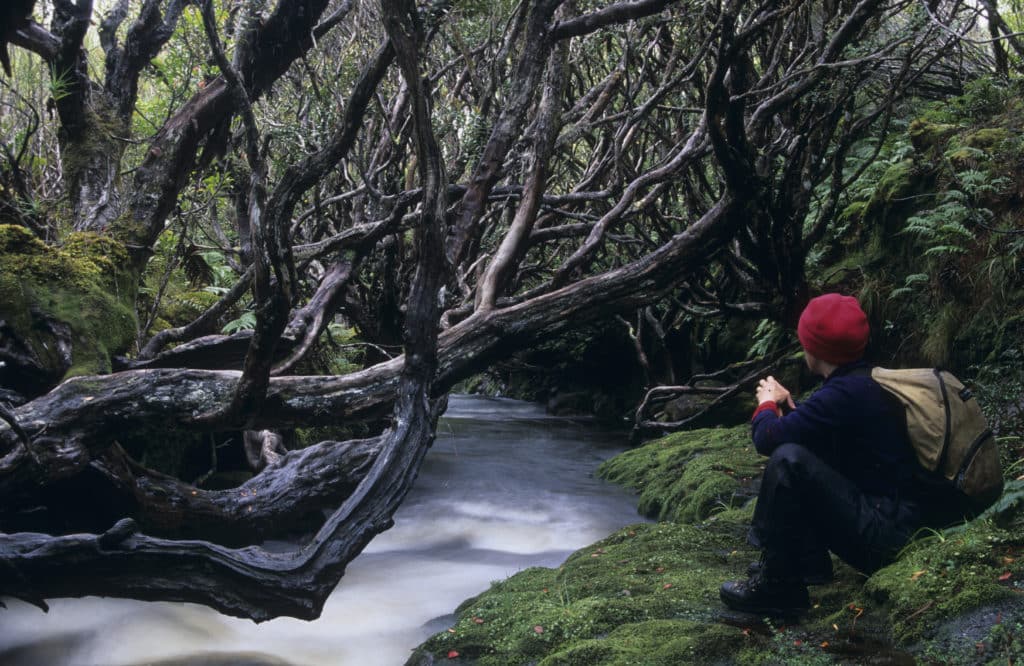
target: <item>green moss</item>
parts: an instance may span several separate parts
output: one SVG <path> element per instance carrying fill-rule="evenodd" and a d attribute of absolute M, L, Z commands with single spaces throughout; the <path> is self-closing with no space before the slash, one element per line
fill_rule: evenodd
<path fill-rule="evenodd" d="M 7 279 L 34 282 L 59 282 L 84 287 L 96 281 L 101 275 L 101 268 L 90 260 L 75 256 L 69 253 L 51 248 L 35 237 L 28 231 L 22 227 L 14 225 L 0 225 L 0 256 L 3 260 L 0 270 Z"/>
<path fill-rule="evenodd" d="M 68 327 L 72 341 L 72 362 L 64 377 L 109 372 L 112 354 L 125 352 L 134 339 L 136 323 L 132 302 L 133 292 L 120 289 L 119 284 L 128 281 L 119 277 L 126 253 L 122 245 L 92 234 L 72 234 L 64 248 L 50 248 L 20 227 L 0 224 L 0 316 L 46 367 L 62 367 L 61 355 L 54 333 L 55 328 Z"/>
<path fill-rule="evenodd" d="M 144 219 L 137 219 L 130 210 L 126 212 L 114 219 L 111 223 L 108 230 L 111 237 L 119 241 L 127 244 L 138 243 L 147 237 L 147 225 Z"/>
<path fill-rule="evenodd" d="M 73 259 L 82 262 L 89 262 L 99 270 L 99 282 L 113 289 L 123 289 L 127 293 L 134 293 L 135 288 L 134 281 L 125 272 L 128 259 L 128 253 L 124 245 L 108 237 L 91 232 L 73 232 L 67 237 L 62 248 L 63 252 Z"/>
<path fill-rule="evenodd" d="M 920 205 L 921 200 L 914 196 L 930 186 L 932 169 L 926 165 L 919 165 L 910 157 L 891 165 L 878 179 L 869 202 L 863 212 L 862 222 L 868 227 L 866 255 L 885 258 L 890 261 L 905 262 L 915 255 L 911 238 L 905 237 L 896 242 L 906 215 Z"/>
<path fill-rule="evenodd" d="M 764 462 L 754 450 L 750 440 L 749 427 L 744 425 L 726 429 L 703 429 L 673 434 L 623 454 L 604 463 L 598 470 L 598 476 L 640 491 L 639 510 L 645 515 L 656 519 L 690 522 L 701 520 L 718 511 L 743 505 L 751 496 L 750 480 L 759 476 Z"/>
<path fill-rule="evenodd" d="M 559 569 L 530 568 L 504 581 L 458 608 L 458 620 L 449 630 L 436 634 L 420 650 L 441 658 L 453 650 L 483 666 L 536 663 L 545 665 L 624 664 L 800 663 L 788 659 L 795 654 L 817 655 L 823 642 L 841 643 L 858 622 L 884 635 L 888 618 L 881 604 L 869 614 L 862 606 L 848 607 L 859 592 L 863 577 L 840 565 L 836 583 L 812 589 L 813 607 L 796 637 L 809 648 L 793 651 L 791 631 L 776 639 L 774 631 L 754 617 L 739 615 L 724 625 L 718 589 L 722 581 L 739 578 L 754 553 L 743 544 L 749 517 L 734 509 L 700 525 L 648 524 L 627 527 L 606 539 L 575 552 Z"/>
<path fill-rule="evenodd" d="M 38 256 L 46 253 L 48 247 L 24 227 L 16 225 L 0 225 L 0 254 L 5 255 L 10 254 L 15 255 Z"/>
<path fill-rule="evenodd" d="M 211 292 L 200 290 L 191 290 L 166 297 L 161 302 L 159 312 L 161 317 L 173 326 L 183 326 L 191 322 L 211 306 L 218 302 L 219 296 Z"/>
<path fill-rule="evenodd" d="M 965 134 L 961 137 L 961 144 L 965 146 L 983 150 L 990 153 L 1014 136 L 1010 131 L 1005 128 L 999 127 L 992 127 L 979 129 Z"/>
<path fill-rule="evenodd" d="M 584 666 L 590 664 L 606 664 L 610 665 L 643 664 L 651 666 L 676 666 L 680 664 L 711 664 L 729 654 L 744 640 L 742 632 L 733 627 L 695 623 L 691 621 L 667 619 L 625 624 L 615 629 L 604 638 L 582 641 L 549 656 L 539 662 L 539 666 Z"/>
<path fill-rule="evenodd" d="M 1024 577 L 1024 534 L 1019 530 L 1004 530 L 985 520 L 976 520 L 953 532 L 939 533 L 911 544 L 897 562 L 876 573 L 866 582 L 865 591 L 875 599 L 888 605 L 894 633 L 898 640 L 909 642 L 921 638 L 939 621 L 965 614 L 983 605 L 1007 599 L 1019 599 L 1024 587 L 1020 587 Z"/>
<path fill-rule="evenodd" d="M 558 570 L 533 568 L 493 585 L 491 589 L 460 607 L 458 621 L 452 628 L 431 638 L 422 649 L 444 656 L 451 649 L 484 665 L 521 664 L 542 659 L 544 664 L 625 663 L 635 651 L 664 652 L 665 660 L 644 663 L 673 663 L 670 656 L 702 654 L 711 662 L 725 657 L 743 635 L 739 629 L 714 625 L 719 584 L 747 562 L 750 552 L 738 553 L 733 550 L 743 533 L 730 524 L 711 523 L 705 526 L 650 524 L 634 525 L 572 555 Z M 673 643 L 655 646 L 645 642 L 655 636 L 666 636 L 668 626 L 680 630 Z M 733 638 L 720 646 L 717 639 L 726 636 Z"/>
<path fill-rule="evenodd" d="M 990 178 L 1012 176 L 1013 165 L 1019 161 L 1021 149 L 1020 142 L 1012 140 L 1020 133 L 1003 127 L 988 127 L 960 133 L 949 141 L 950 147 L 942 155 L 958 172 L 970 169 L 987 171 Z"/>
<path fill-rule="evenodd" d="M 912 120 L 907 132 L 916 151 L 923 153 L 931 149 L 941 147 L 952 136 L 958 131 L 958 126 L 951 124 L 931 122 L 923 118 Z"/>
<path fill-rule="evenodd" d="M 915 162 L 909 158 L 896 163 L 887 169 L 877 183 L 874 198 L 879 203 L 890 204 L 913 193 L 918 180 L 916 175 Z"/>
<path fill-rule="evenodd" d="M 75 182 L 91 169 L 96 161 L 102 159 L 110 159 L 110 155 L 120 155 L 122 146 L 115 137 L 129 135 L 130 131 L 109 109 L 99 98 L 93 101 L 94 108 L 86 111 L 82 120 L 83 130 L 75 133 L 77 139 L 63 146 L 61 160 L 66 179 L 70 182 Z"/>
<path fill-rule="evenodd" d="M 958 147 L 947 151 L 944 156 L 953 166 L 958 171 L 962 171 L 968 169 L 973 169 L 979 167 L 979 157 L 983 157 L 985 153 L 979 153 L 978 149 L 967 147 Z"/>

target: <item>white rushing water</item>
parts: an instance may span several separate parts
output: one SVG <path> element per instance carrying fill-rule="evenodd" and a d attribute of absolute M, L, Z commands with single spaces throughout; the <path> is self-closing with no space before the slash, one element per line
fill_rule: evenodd
<path fill-rule="evenodd" d="M 155 663 L 191 665 L 402 666 L 415 646 L 452 623 L 455 606 L 496 582 L 530 566 L 557 566 L 570 552 L 599 539 L 622 526 L 638 521 L 634 498 L 620 488 L 592 478 L 598 463 L 625 448 L 624 436 L 610 434 L 591 424 L 546 416 L 540 406 L 509 400 L 453 395 L 433 448 L 428 454 L 416 484 L 395 517 L 395 527 L 376 538 L 351 565 L 318 619 L 312 622 L 283 618 L 259 624 L 225 616 L 198 605 L 95 598 L 52 600 L 49 614 L 9 599 L 7 611 L 0 610 L 0 664 L 16 666 L 124 666 Z"/>

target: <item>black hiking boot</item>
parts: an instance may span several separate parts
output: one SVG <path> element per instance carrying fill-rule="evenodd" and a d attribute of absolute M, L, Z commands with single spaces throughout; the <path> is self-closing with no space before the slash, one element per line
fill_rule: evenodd
<path fill-rule="evenodd" d="M 766 577 L 759 571 L 745 581 L 732 581 L 724 583 L 720 589 L 720 598 L 725 605 L 734 610 L 753 614 L 780 617 L 788 617 L 798 615 L 810 607 L 809 599 L 806 586 L 801 582 L 772 579 Z"/>
<path fill-rule="evenodd" d="M 834 577 L 832 561 L 828 551 L 821 551 L 817 554 L 799 557 L 799 570 L 803 572 L 799 578 L 806 585 L 823 585 L 831 583 Z M 762 571 L 764 564 L 764 557 L 750 563 L 746 570 L 746 576 L 752 577 Z"/>

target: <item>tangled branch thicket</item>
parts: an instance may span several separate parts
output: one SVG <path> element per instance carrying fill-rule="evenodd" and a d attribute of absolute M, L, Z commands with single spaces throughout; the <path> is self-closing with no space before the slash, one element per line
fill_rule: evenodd
<path fill-rule="evenodd" d="M 389 522 L 431 440 L 444 393 L 456 382 L 543 338 L 616 315 L 644 318 L 652 331 L 689 313 L 792 320 L 807 295 L 806 259 L 824 240 L 862 169 L 848 155 L 868 137 L 884 135 L 895 111 L 909 98 L 948 95 L 991 66 L 988 48 L 965 40 L 981 25 L 978 10 L 965 3 L 882 0 L 564 3 L 557 0 L 392 2 L 280 0 L 272 9 L 259 2 L 120 0 L 100 15 L 89 0 L 38 2 L 31 20 L 5 23 L 2 39 L 14 46 L 13 76 L 3 82 L 0 230 L 0 389 L 13 406 L 0 429 L 0 567 L 5 571 L 0 592 L 44 605 L 47 597 L 91 594 L 194 601 L 258 620 L 280 615 L 315 617 L 349 561 Z M 359 425 L 371 436 L 264 456 L 262 471 L 238 489 L 203 490 L 136 460 L 131 444 L 163 430 L 162 441 L 230 432 Z M 80 523 L 54 528 L 55 497 L 81 478 L 106 489 L 122 519 L 107 530 Z M 362 369 L 343 375 L 317 373 L 334 327 L 352 327 L 367 344 Z M 326 508 L 337 509 L 301 550 L 282 556 L 254 546 Z"/>

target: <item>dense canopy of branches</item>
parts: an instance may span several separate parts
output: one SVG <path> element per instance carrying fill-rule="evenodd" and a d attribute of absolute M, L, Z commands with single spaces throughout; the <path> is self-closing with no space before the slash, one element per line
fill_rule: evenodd
<path fill-rule="evenodd" d="M 259 620 L 283 614 L 314 618 L 348 563 L 388 522 L 416 474 L 449 387 L 513 351 L 574 327 L 617 316 L 650 337 L 683 313 L 792 320 L 806 298 L 806 258 L 821 244 L 895 110 L 909 98 L 954 93 L 975 73 L 1006 65 L 1016 39 L 965 40 L 987 25 L 997 38 L 1010 33 L 991 4 L 940 0 L 621 0 L 384 1 L 338 0 L 116 0 L 38 1 L 31 19 L 5 17 L 0 36 L 12 50 L 12 75 L 3 81 L 0 235 L 0 388 L 8 402 L 0 432 L 0 592 L 43 604 L 46 597 L 93 594 L 193 601 Z M 213 490 L 155 471 L 127 442 L 242 433 L 259 474 L 235 489 Z M 107 530 L 83 521 L 54 528 L 51 501 L 84 477 L 114 499 L 123 518 Z M 283 451 L 282 434 L 296 427 L 357 425 L 370 437 Z M 343 324 L 358 330 L 365 367 L 344 374 L 320 361 Z M 302 548 L 282 555 L 254 546 L 326 510 L 334 511 Z M 178 270 L 208 297 L 178 322 L 161 319 Z"/>

